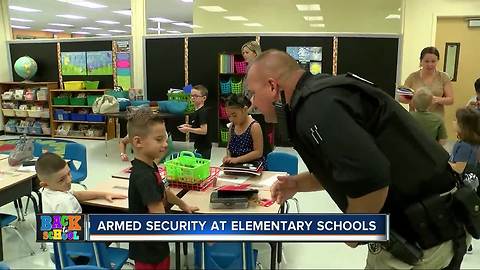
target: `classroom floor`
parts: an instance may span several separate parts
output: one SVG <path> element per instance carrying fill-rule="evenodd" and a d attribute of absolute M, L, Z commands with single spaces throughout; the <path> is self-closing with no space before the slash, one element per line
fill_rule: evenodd
<path fill-rule="evenodd" d="M 317 269 L 321 268 L 328 269 L 336 268 L 353 269 L 364 269 L 367 248 L 363 246 L 353 249 L 342 243 L 285 243 L 283 249 L 284 259 L 281 265 L 282 269 Z M 13 269 L 54 269 L 54 265 L 50 260 L 48 252 L 41 252 L 39 244 L 34 242 L 34 232 L 29 224 L 34 225 L 34 213 L 31 205 L 25 222 L 18 222 L 17 226 L 24 238 L 34 247 L 35 255 L 29 256 L 26 247 L 10 229 L 3 229 L 4 262 Z M 128 163 L 120 161 L 116 140 L 111 140 L 108 144 L 108 157 L 105 157 L 105 141 L 74 140 L 87 146 L 89 175 L 85 183 L 88 187 L 92 187 L 104 180 L 110 178 L 112 174 L 128 166 Z M 326 192 L 313 192 L 309 193 L 303 193 L 295 196 L 300 200 L 300 213 L 339 213 L 338 209 Z M 480 241 L 474 240 L 473 245 L 473 253 L 465 256 L 462 269 L 480 269 Z M 255 248 L 259 249 L 259 260 L 265 270 L 269 268 L 269 257 L 270 251 L 267 244 L 254 244 Z M 214 147 L 212 151 L 212 165 L 219 165 L 226 149 Z M 0 207 L 0 212 L 5 213 L 16 214 L 13 203 Z M 190 253 L 186 263 L 193 269 L 193 257 Z M 299 171 L 306 171 L 305 165 L 300 159 Z M 276 150 L 297 153 L 293 150 L 288 148 L 277 148 Z M 184 143 L 176 143 L 176 147 L 189 147 Z M 173 246 L 171 249 L 172 267 L 174 262 Z M 132 269 L 132 265 L 125 265 L 123 269 Z M 9 139 L 5 136 L 0 136 L 0 139 Z M 446 148 L 451 149 L 451 142 Z M 127 243 L 120 246 L 127 248 Z M 296 212 L 295 208 L 290 212 Z M 189 248 L 191 254 L 193 249 Z"/>

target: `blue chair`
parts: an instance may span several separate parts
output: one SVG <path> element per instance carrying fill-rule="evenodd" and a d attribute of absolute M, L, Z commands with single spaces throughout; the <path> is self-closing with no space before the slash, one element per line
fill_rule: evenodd
<path fill-rule="evenodd" d="M 77 143 L 67 143 L 65 147 L 65 152 L 64 159 L 69 160 L 68 164 L 71 172 L 72 179 L 72 183 L 80 184 L 87 190 L 86 184 L 80 183 L 85 180 L 87 176 L 87 153 L 86 148 L 84 145 Z M 80 162 L 80 167 L 78 168 L 74 165 L 74 161 Z"/>
<path fill-rule="evenodd" d="M 29 244 L 23 237 L 18 230 L 12 223 L 18 219 L 16 216 L 8 214 L 0 213 L 0 230 L 4 228 L 9 228 L 13 230 L 20 239 L 20 240 L 24 242 L 31 255 L 34 255 L 35 253 L 33 249 Z"/>
<path fill-rule="evenodd" d="M 106 247 L 105 243 L 101 242 L 79 242 L 75 243 L 61 242 L 54 242 L 54 256 L 56 269 L 67 269 L 67 267 L 73 267 L 77 266 L 80 268 L 70 268 L 73 269 L 85 269 L 86 265 L 109 269 L 121 269 L 127 260 L 128 258 L 128 250 L 126 249 L 110 247 Z M 80 265 L 75 263 L 80 256 L 84 257 L 84 264 Z M 92 269 L 99 269 L 97 268 L 89 268 Z"/>
<path fill-rule="evenodd" d="M 266 167 L 268 171 L 273 171 L 286 172 L 290 175 L 298 175 L 298 159 L 295 155 L 284 152 L 275 151 L 268 154 L 266 160 Z"/>
<path fill-rule="evenodd" d="M 226 269 L 256 269 L 256 264 L 258 253 L 258 251 L 253 249 L 251 242 L 238 242 L 216 243 L 194 242 L 194 259 L 195 269 L 223 270 Z"/>
<path fill-rule="evenodd" d="M 96 266 L 88 265 L 77 265 L 73 266 L 69 266 L 62 269 L 65 270 L 85 270 L 83 269 L 89 270 L 87 269 L 94 270 L 106 270 L 107 268 L 100 267 Z M 0 269 L 1 270 L 1 267 Z"/>
<path fill-rule="evenodd" d="M 37 158 L 41 156 L 43 153 L 43 148 L 42 144 L 39 143 L 35 141 L 34 144 L 33 156 Z"/>
<path fill-rule="evenodd" d="M 0 262 L 0 270 L 10 270 L 10 268 L 7 264 Z"/>

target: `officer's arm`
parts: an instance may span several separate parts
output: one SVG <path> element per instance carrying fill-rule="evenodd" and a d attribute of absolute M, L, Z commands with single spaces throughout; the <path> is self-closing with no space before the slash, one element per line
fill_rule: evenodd
<path fill-rule="evenodd" d="M 347 197 L 348 201 L 348 206 L 345 213 L 379 213 L 383 206 L 385 202 L 388 192 L 388 186 L 375 191 L 367 194 L 361 197 L 357 198 L 351 198 Z"/>
<path fill-rule="evenodd" d="M 296 187 L 298 192 L 302 192 L 317 191 L 323 190 L 323 186 L 321 184 L 317 179 L 314 174 L 313 174 L 309 172 L 304 172 L 294 176 L 293 176 L 296 182 Z"/>

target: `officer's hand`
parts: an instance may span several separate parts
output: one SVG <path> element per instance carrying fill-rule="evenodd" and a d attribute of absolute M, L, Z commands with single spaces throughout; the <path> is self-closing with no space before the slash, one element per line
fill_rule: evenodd
<path fill-rule="evenodd" d="M 281 204 L 287 200 L 293 197 L 297 192 L 297 183 L 294 177 L 295 176 L 278 176 L 276 181 L 271 187 L 271 199 L 279 204 Z"/>

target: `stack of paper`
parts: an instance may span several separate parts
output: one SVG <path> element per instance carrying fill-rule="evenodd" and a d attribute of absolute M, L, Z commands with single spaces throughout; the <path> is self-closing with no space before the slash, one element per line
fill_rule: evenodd
<path fill-rule="evenodd" d="M 411 96 L 409 97 L 413 96 L 414 92 L 414 90 L 410 88 L 406 87 L 400 87 L 396 89 L 396 91 L 399 95 L 406 96 Z"/>
<path fill-rule="evenodd" d="M 263 162 L 259 161 L 256 161 L 251 163 L 235 164 L 223 164 L 222 163 L 221 168 L 225 174 L 244 174 L 260 176 L 263 170 Z"/>

